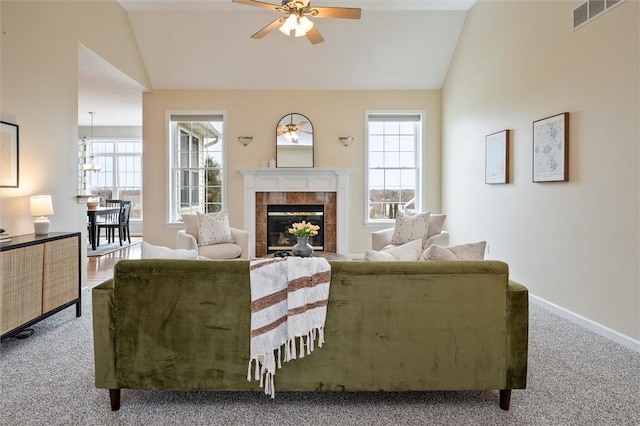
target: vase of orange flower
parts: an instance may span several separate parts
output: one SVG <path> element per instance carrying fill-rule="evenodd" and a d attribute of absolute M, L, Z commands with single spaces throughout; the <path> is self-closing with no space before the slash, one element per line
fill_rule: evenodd
<path fill-rule="evenodd" d="M 317 235 L 320 227 L 316 225 L 302 221 L 303 222 L 293 223 L 291 228 L 287 231 L 297 237 L 297 243 L 292 248 L 292 255 L 300 257 L 311 257 L 313 253 L 313 248 L 309 243 L 309 237 Z"/>

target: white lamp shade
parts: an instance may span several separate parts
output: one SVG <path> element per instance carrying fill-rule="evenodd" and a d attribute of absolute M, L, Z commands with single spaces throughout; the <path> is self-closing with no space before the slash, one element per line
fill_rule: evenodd
<path fill-rule="evenodd" d="M 312 21 L 310 20 L 305 16 L 303 16 L 300 20 L 300 25 L 305 32 L 307 32 L 311 30 L 314 25 Z"/>
<path fill-rule="evenodd" d="M 280 27 L 279 30 L 284 34 L 288 36 L 289 36 L 291 31 L 295 29 L 297 26 L 297 15 L 292 13 L 289 16 L 285 21 Z"/>
<path fill-rule="evenodd" d="M 54 213 L 51 196 L 49 195 L 37 195 L 30 198 L 30 214 L 35 217 L 52 215 Z"/>

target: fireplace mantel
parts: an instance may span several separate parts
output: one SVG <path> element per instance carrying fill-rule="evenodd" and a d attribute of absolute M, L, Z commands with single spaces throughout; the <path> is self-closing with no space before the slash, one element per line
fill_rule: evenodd
<path fill-rule="evenodd" d="M 348 216 L 349 200 L 348 196 L 349 190 L 348 177 L 354 169 L 348 168 L 239 168 L 238 172 L 243 175 L 243 190 L 244 214 L 243 229 L 250 233 L 251 249 L 251 256 L 255 257 L 256 209 L 256 192 L 336 192 L 336 218 L 337 236 L 336 245 L 338 253 L 348 254 Z"/>

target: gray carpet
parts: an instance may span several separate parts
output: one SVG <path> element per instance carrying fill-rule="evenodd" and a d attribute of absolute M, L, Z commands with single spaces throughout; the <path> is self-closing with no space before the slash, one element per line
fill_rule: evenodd
<path fill-rule="evenodd" d="M 552 314 L 537 305 L 531 305 L 528 389 L 512 391 L 511 408 L 507 413 L 499 408 L 497 391 L 382 393 L 305 393 L 279 392 L 273 401 L 260 392 L 198 392 L 122 391 L 122 408 L 117 412 L 110 412 L 107 391 L 93 387 L 93 358 L 90 295 L 84 290 L 83 317 L 75 319 L 75 308 L 70 308 L 34 326 L 35 334 L 25 340 L 9 339 L 0 344 L 1 362 L 0 424 L 6 425 L 352 425 L 640 425 L 640 354 L 632 351 Z"/>

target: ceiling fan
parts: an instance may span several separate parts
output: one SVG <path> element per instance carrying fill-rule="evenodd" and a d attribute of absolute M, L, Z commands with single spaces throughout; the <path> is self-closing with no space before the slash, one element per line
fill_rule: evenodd
<path fill-rule="evenodd" d="M 283 136 L 290 142 L 294 143 L 298 143 L 299 133 L 313 134 L 314 133 L 304 130 L 300 128 L 308 123 L 308 121 L 302 121 L 296 124 L 295 125 L 292 120 L 291 124 L 277 125 L 277 136 Z M 293 114 L 290 119 L 293 120 Z"/>
<path fill-rule="evenodd" d="M 361 9 L 357 8 L 331 7 L 312 7 L 309 0 L 282 0 L 281 5 L 278 5 L 256 0 L 232 0 L 233 2 L 246 5 L 260 7 L 278 11 L 284 14 L 251 36 L 251 38 L 260 39 L 277 28 L 287 36 L 293 33 L 295 37 L 306 36 L 309 41 L 313 44 L 322 43 L 324 39 L 312 22 L 308 17 L 324 18 L 361 19 Z"/>

